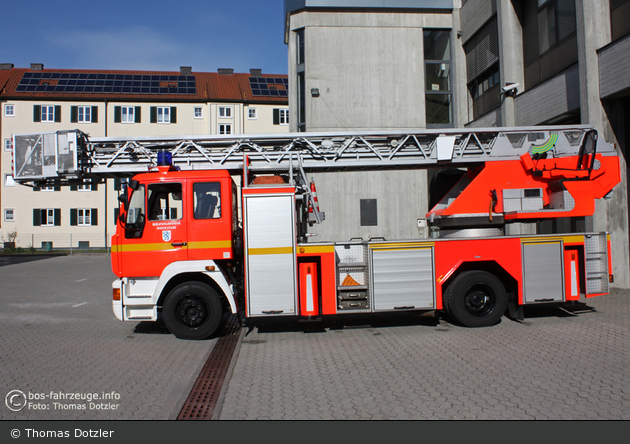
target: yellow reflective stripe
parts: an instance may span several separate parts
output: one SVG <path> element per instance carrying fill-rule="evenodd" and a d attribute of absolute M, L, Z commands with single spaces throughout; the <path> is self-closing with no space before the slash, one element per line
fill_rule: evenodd
<path fill-rule="evenodd" d="M 423 242 L 421 243 L 400 243 L 378 244 L 373 244 L 369 245 L 371 250 L 397 250 L 411 248 L 429 248 L 434 246 L 436 242 Z"/>
<path fill-rule="evenodd" d="M 300 245 L 298 249 L 299 253 L 305 254 L 328 253 L 334 253 L 334 245 L 316 246 L 304 246 Z"/>
<path fill-rule="evenodd" d="M 573 236 L 554 237 L 550 237 L 546 238 L 542 237 L 538 238 L 521 238 L 521 243 L 534 243 L 538 244 L 558 242 L 563 241 L 566 243 L 580 243 L 584 242 L 584 235 L 571 235 Z"/>
<path fill-rule="evenodd" d="M 209 241 L 191 242 L 186 245 L 174 247 L 169 243 L 152 243 L 116 245 L 112 246 L 112 252 L 116 253 L 125 252 L 157 251 L 180 249 L 227 249 L 232 248 L 232 242 L 228 240 L 226 241 Z"/>
<path fill-rule="evenodd" d="M 276 247 L 274 248 L 248 248 L 248 255 L 263 255 L 284 254 L 293 254 L 293 247 Z"/>
<path fill-rule="evenodd" d="M 129 244 L 119 245 L 118 248 L 112 248 L 112 251 L 117 252 L 130 252 L 151 251 L 155 251 L 172 250 L 176 249 L 176 247 L 174 247 L 169 243 L 147 243 L 145 244 Z M 187 247 L 177 247 L 179 249 Z"/>
<path fill-rule="evenodd" d="M 232 248 L 232 243 L 229 239 L 225 241 L 204 241 L 188 242 L 188 249 L 207 249 Z"/>

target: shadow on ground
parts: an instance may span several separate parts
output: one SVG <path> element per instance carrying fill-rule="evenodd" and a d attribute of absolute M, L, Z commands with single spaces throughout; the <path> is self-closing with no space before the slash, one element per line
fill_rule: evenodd
<path fill-rule="evenodd" d="M 67 256 L 67 254 L 60 253 L 42 254 L 0 254 L 0 266 L 10 265 L 40 260 L 48 259 L 61 256 Z"/>
<path fill-rule="evenodd" d="M 271 333 L 280 332 L 291 332 L 320 333 L 329 330 L 336 330 L 358 328 L 368 328 L 414 326 L 414 325 L 435 326 L 439 325 L 439 318 L 435 315 L 435 311 L 425 312 L 381 313 L 351 314 L 323 319 L 317 318 L 306 320 L 297 320 L 282 318 L 248 319 L 245 324 L 248 329 L 248 333 L 257 328 L 259 332 Z"/>

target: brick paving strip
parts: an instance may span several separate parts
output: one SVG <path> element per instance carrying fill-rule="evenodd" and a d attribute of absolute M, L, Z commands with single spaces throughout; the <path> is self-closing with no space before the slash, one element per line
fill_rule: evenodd
<path fill-rule="evenodd" d="M 211 420 L 221 394 L 222 387 L 228 373 L 233 356 L 241 335 L 240 321 L 238 315 L 233 315 L 226 324 L 223 331 L 207 361 L 200 373 L 177 419 L 182 420 Z"/>

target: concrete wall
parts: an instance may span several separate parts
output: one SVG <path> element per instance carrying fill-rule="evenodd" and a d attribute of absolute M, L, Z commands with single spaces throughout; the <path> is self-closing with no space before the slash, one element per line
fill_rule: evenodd
<path fill-rule="evenodd" d="M 423 28 L 452 28 L 452 18 L 450 13 L 370 13 L 348 12 L 342 13 L 302 12 L 290 17 L 289 29 L 293 31 L 305 28 L 305 58 L 307 131 L 397 128 L 405 129 L 423 127 L 425 122 L 424 83 Z M 289 71 L 291 80 L 296 79 L 295 50 L 295 35 L 289 34 Z M 297 81 L 290 83 L 290 109 L 297 109 Z M 311 97 L 313 87 L 319 90 L 320 97 Z M 298 129 L 294 118 L 291 125 L 292 130 Z"/>
<path fill-rule="evenodd" d="M 306 108 L 306 131 L 336 131 L 425 128 L 425 95 L 423 41 L 424 28 L 453 29 L 452 11 L 423 13 L 414 11 L 396 12 L 370 12 L 346 11 L 337 13 L 304 11 L 290 16 L 288 24 L 289 66 L 289 79 L 297 79 L 295 30 L 304 29 L 305 50 Z M 313 241 L 341 241 L 356 237 L 368 238 L 380 236 L 390 239 L 414 239 L 422 234 L 417 227 L 417 219 L 424 217 L 428 210 L 427 171 L 365 172 L 322 173 L 315 176 L 320 207 L 326 214 L 326 222 L 312 227 L 310 231 L 317 234 Z M 378 225 L 366 227 L 360 224 L 360 199 L 377 199 Z M 297 110 L 297 82 L 290 81 L 290 110 Z M 294 111 L 290 127 L 294 131 L 298 128 Z M 312 97 L 312 88 L 318 88 L 319 97 Z"/>

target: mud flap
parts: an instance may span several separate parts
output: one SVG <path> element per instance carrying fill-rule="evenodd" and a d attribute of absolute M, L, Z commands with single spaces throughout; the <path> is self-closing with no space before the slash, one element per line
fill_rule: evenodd
<path fill-rule="evenodd" d="M 524 321 L 524 313 L 523 306 L 518 304 L 515 297 L 510 297 L 507 307 L 506 313 L 505 313 L 508 318 L 514 321 Z"/>

